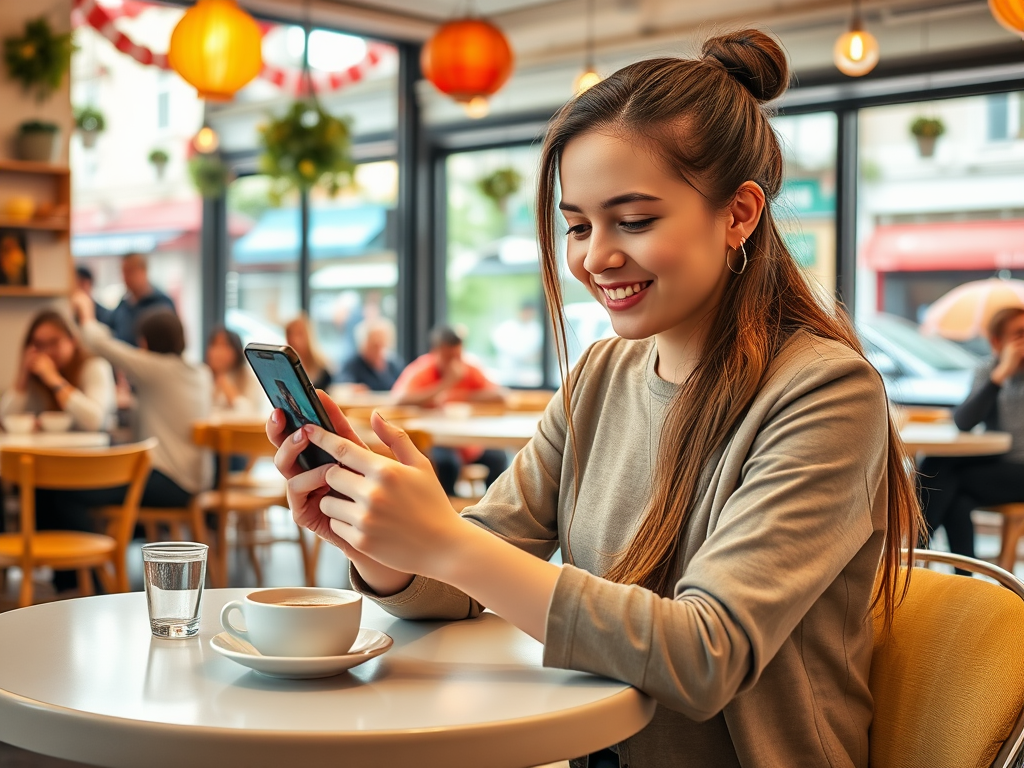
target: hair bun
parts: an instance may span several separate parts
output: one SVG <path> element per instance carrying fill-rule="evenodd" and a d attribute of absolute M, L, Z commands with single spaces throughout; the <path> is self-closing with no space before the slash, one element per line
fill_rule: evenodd
<path fill-rule="evenodd" d="M 781 96 L 788 86 L 789 70 L 785 55 L 778 43 L 770 36 L 758 30 L 747 29 L 741 31 L 711 38 L 706 41 L 702 48 L 702 57 L 715 59 L 760 102 L 768 102 Z"/>

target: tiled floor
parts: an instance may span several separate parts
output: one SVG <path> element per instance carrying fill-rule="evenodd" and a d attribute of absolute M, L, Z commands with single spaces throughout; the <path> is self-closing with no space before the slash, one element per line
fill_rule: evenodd
<path fill-rule="evenodd" d="M 278 543 L 265 548 L 263 563 L 264 581 L 267 586 L 282 586 L 302 583 L 301 561 L 295 544 Z M 0 768 L 77 768 L 81 764 L 34 754 L 0 742 Z M 347 587 L 346 561 L 338 550 L 323 546 L 318 567 L 318 583 L 325 586 Z M 983 514 L 976 517 L 977 529 L 977 555 L 984 559 L 994 559 L 999 550 L 999 518 Z M 252 569 L 242 554 L 235 552 L 230 562 L 230 583 L 234 586 L 256 586 Z M 290 537 L 295 529 L 285 510 L 273 510 L 269 520 L 272 533 Z M 141 544 L 136 542 L 129 553 L 130 577 L 133 589 L 142 589 L 141 557 L 139 551 Z M 19 580 L 15 577 L 8 580 L 7 592 L 0 595 L 0 611 L 13 608 Z M 945 543 L 940 530 L 934 543 L 937 548 L 943 548 Z M 568 763 L 562 762 L 544 768 L 568 768 Z M 1024 563 L 1018 565 L 1017 575 L 1024 578 Z M 45 598 L 46 587 L 40 586 L 40 597 Z"/>

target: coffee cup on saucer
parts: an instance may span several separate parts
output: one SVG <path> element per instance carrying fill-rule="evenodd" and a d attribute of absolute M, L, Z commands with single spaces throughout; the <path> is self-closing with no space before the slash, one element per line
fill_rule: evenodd
<path fill-rule="evenodd" d="M 324 657 L 345 655 L 352 648 L 360 629 L 362 597 L 356 592 L 344 589 L 295 587 L 266 589 L 252 592 L 243 599 L 228 602 L 222 609 L 220 618 L 223 628 L 232 636 L 248 643 L 264 656 L 285 657 Z M 246 629 L 240 629 L 231 622 L 232 612 L 243 613 Z"/>

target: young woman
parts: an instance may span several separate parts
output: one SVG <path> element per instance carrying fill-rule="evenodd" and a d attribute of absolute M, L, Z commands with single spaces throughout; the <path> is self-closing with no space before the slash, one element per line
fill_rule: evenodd
<path fill-rule="evenodd" d="M 214 389 L 212 413 L 216 415 L 225 414 L 239 414 L 260 413 L 260 406 L 268 401 L 245 359 L 242 341 L 238 334 L 220 324 L 211 332 L 206 349 L 205 360 L 213 375 Z"/>
<path fill-rule="evenodd" d="M 997 312 L 990 321 L 987 334 L 994 355 L 978 368 L 970 396 L 954 411 L 954 420 L 959 429 L 967 431 L 982 422 L 987 429 L 1010 432 L 1013 438 L 1010 452 L 1002 456 L 969 458 L 927 458 L 921 465 L 921 481 L 929 530 L 933 531 L 941 525 L 945 528 L 951 552 L 974 557 L 974 530 L 971 511 L 982 506 L 1024 501 L 1024 307 L 1012 307 Z"/>
<path fill-rule="evenodd" d="M 843 313 L 813 295 L 780 236 L 772 209 L 782 183 L 782 156 L 764 105 L 784 92 L 788 76 L 784 54 L 769 36 L 750 30 L 709 40 L 699 60 L 653 59 L 628 66 L 568 103 L 550 126 L 542 153 L 538 210 L 544 284 L 563 356 L 566 352 L 555 238 L 565 233 L 569 269 L 607 309 L 618 337 L 589 347 L 544 415 L 537 434 L 479 504 L 460 517 L 453 513 L 427 462 L 402 431 L 376 416 L 372 425 L 399 461 L 369 453 L 326 397 L 338 435 L 307 427 L 286 439 L 278 411 L 268 423 L 296 520 L 343 550 L 351 558 L 353 584 L 399 617 L 455 619 L 476 616 L 485 605 L 545 644 L 545 665 L 600 673 L 635 685 L 660 703 L 651 725 L 616 747 L 618 764 L 632 766 L 867 766 L 872 704 L 868 683 L 873 641 L 872 608 L 889 619 L 901 595 L 900 546 L 916 540 L 919 511 L 904 451 L 889 417 L 882 381 L 865 359 Z M 310 441 L 332 452 L 340 464 L 302 473 L 294 458 Z M 556 234 L 556 185 L 567 227 Z M 565 566 L 546 561 L 560 546 Z"/>
<path fill-rule="evenodd" d="M 316 343 L 312 327 L 306 314 L 302 314 L 285 325 L 286 343 L 293 348 L 299 357 L 311 383 L 318 389 L 324 389 L 331 383 L 332 379 L 328 362 Z"/>
<path fill-rule="evenodd" d="M 105 430 L 115 409 L 115 388 L 112 368 L 106 360 L 90 355 L 85 351 L 65 318 L 58 312 L 47 310 L 38 314 L 32 321 L 25 336 L 18 372 L 13 386 L 0 400 L 0 416 L 21 413 L 38 414 L 45 411 L 64 410 L 72 416 L 74 428 L 84 431 L 100 431 Z"/>

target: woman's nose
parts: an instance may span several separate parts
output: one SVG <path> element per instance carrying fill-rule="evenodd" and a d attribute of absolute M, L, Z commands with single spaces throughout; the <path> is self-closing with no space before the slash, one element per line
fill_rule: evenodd
<path fill-rule="evenodd" d="M 604 236 L 594 230 L 588 242 L 588 248 L 584 263 L 585 269 L 591 274 L 599 274 L 609 269 L 619 268 L 625 264 L 626 255 L 614 238 Z"/>

